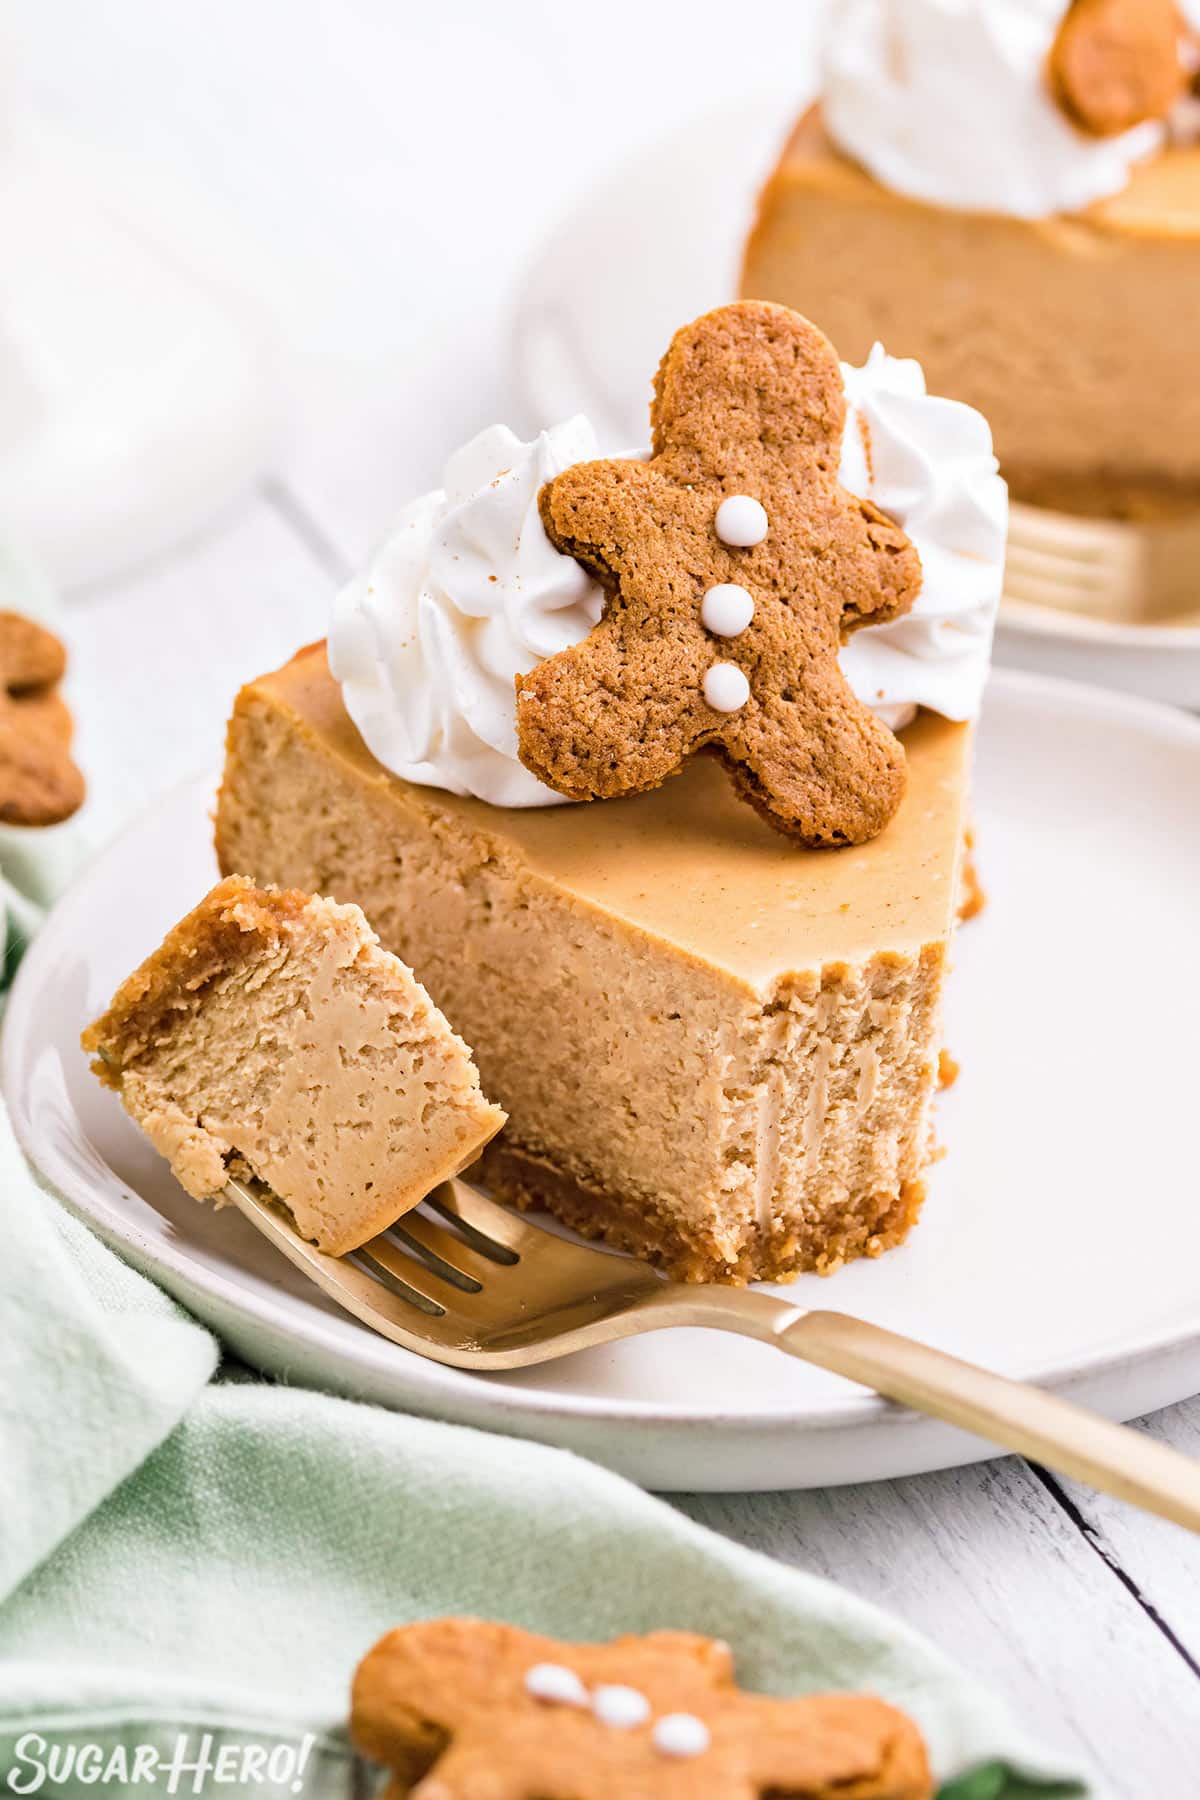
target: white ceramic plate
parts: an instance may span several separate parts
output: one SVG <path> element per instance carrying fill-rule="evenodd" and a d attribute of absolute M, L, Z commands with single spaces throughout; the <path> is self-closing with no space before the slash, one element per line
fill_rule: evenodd
<path fill-rule="evenodd" d="M 597 427 L 604 449 L 615 452 L 646 439 L 648 380 L 678 323 L 726 301 L 737 292 L 739 255 L 751 221 L 756 195 L 803 104 L 812 79 L 808 57 L 800 56 L 787 89 L 727 100 L 617 166 L 575 204 L 539 252 L 523 282 L 514 325 L 515 360 L 530 429 L 585 411 Z M 1152 698 L 1200 709 L 1200 626 L 1115 624 L 1064 611 L 1005 600 L 997 633 L 996 660 L 1015 667 L 1118 687 Z"/>
<path fill-rule="evenodd" d="M 1200 724 L 1145 702 L 1015 674 L 998 674 L 990 692 L 977 767 L 979 854 L 990 907 L 960 935 L 947 1039 L 964 1072 L 940 1105 L 940 1132 L 949 1154 L 934 1170 L 924 1218 L 907 1246 L 825 1280 L 805 1276 L 787 1292 L 798 1301 L 856 1311 L 1008 1372 L 1037 1379 L 1125 1418 L 1200 1390 L 1200 1215 L 1195 1184 L 1195 1022 L 1200 994 Z M 514 1375 L 475 1376 L 429 1364 L 375 1336 L 325 1302 L 236 1215 L 193 1203 L 84 1065 L 77 1034 L 122 978 L 214 879 L 207 778 L 171 792 L 100 858 L 56 909 L 21 969 L 3 1042 L 3 1079 L 20 1139 L 41 1169 L 105 1238 L 215 1326 L 246 1359 L 267 1369 L 379 1402 L 568 1445 L 658 1488 L 728 1490 L 818 1485 L 914 1472 L 984 1455 L 983 1446 L 759 1345 L 699 1331 L 669 1331 Z"/>
<path fill-rule="evenodd" d="M 1112 622 L 1006 598 L 1002 604 L 997 626 L 995 654 L 1007 666 L 1120 687 L 1152 699 L 1200 710 L 1200 626 L 1168 623 L 1145 624 Z"/>

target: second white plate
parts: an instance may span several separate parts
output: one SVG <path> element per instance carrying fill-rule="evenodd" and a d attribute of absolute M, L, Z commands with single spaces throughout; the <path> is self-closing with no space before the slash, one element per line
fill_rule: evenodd
<path fill-rule="evenodd" d="M 614 453 L 646 439 L 648 378 L 679 323 L 735 296 L 741 251 L 753 216 L 755 197 L 804 102 L 811 75 L 805 59 L 791 68 L 792 86 L 725 101 L 619 164 L 577 202 L 545 243 L 520 287 L 514 330 L 515 359 L 530 431 L 583 410 L 593 420 L 606 451 Z M 1006 598 L 1001 611 L 996 643 L 996 660 L 1018 668 L 1113 686 L 1178 705 L 1200 708 L 1200 624 L 1114 624 L 1100 618 Z"/>
<path fill-rule="evenodd" d="M 1200 1216 L 1195 1183 L 1195 1021 L 1200 994 L 1200 723 L 1142 701 L 1004 672 L 994 678 L 981 735 L 977 776 L 980 863 L 991 904 L 960 936 L 947 1035 L 963 1074 L 939 1105 L 939 1131 L 949 1153 L 933 1172 L 925 1215 L 906 1247 L 823 1280 L 806 1276 L 787 1291 L 798 1303 L 851 1310 L 1017 1376 L 1034 1378 L 1124 1419 L 1200 1390 Z M 239 1217 L 193 1203 L 86 1067 L 77 1036 L 122 978 L 214 879 L 208 778 L 171 792 L 98 860 L 54 912 L 21 969 L 5 1027 L 2 1080 L 25 1149 L 81 1216 L 261 1367 L 366 1399 L 572 1447 L 659 1489 L 739 1490 L 812 1486 L 916 1472 L 984 1456 L 987 1447 L 761 1346 L 702 1331 L 669 1331 L 512 1375 L 482 1377 L 435 1366 L 382 1340 L 330 1306 Z"/>

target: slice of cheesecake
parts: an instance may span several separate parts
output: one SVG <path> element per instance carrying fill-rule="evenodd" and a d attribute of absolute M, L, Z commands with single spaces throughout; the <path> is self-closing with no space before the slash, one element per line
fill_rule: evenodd
<path fill-rule="evenodd" d="M 342 1255 L 383 1230 L 444 1180 L 469 1165 L 504 1123 L 504 1114 L 485 1100 L 470 1053 L 405 966 L 382 947 L 359 909 L 293 890 L 261 889 L 233 875 L 218 885 L 121 987 L 107 1012 L 82 1034 L 97 1076 L 114 1090 L 189 1193 L 200 1199 L 218 1196 L 231 1173 L 249 1173 L 268 1185 L 290 1210 L 300 1233 L 330 1254 Z"/>
<path fill-rule="evenodd" d="M 1028 219 L 935 206 L 897 194 L 835 148 L 815 107 L 802 118 L 762 194 L 740 277 L 742 295 L 796 306 L 820 321 L 846 360 L 859 363 L 879 339 L 893 355 L 920 360 L 931 390 L 966 401 L 986 415 L 1013 498 L 1072 512 L 1151 518 L 1200 508 L 1200 338 L 1180 326 L 1200 314 L 1200 145 L 1173 145 L 1133 170 L 1125 190 L 1078 213 Z"/>
<path fill-rule="evenodd" d="M 778 835 L 737 799 L 718 765 L 700 758 L 666 787 L 625 800 L 541 809 L 501 809 L 392 777 L 369 753 L 347 715 L 320 645 L 240 693 L 231 723 L 216 829 L 221 867 L 319 890 L 362 905 L 389 947 L 410 962 L 475 1049 L 484 1085 L 509 1114 L 509 1127 L 484 1160 L 494 1190 L 523 1204 L 542 1203 L 579 1230 L 655 1259 L 679 1277 L 722 1280 L 784 1277 L 803 1269 L 827 1271 L 900 1242 L 917 1216 L 931 1145 L 930 1112 L 937 1076 L 943 979 L 958 905 L 971 729 L 924 713 L 904 735 L 910 782 L 905 804 L 880 837 L 851 851 L 807 851 Z"/>

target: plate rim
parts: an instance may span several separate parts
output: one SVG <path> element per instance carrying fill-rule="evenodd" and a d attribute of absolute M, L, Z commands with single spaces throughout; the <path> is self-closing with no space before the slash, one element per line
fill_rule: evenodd
<path fill-rule="evenodd" d="M 997 622 L 1008 630 L 1024 633 L 1039 640 L 1046 639 L 1095 650 L 1141 654 L 1180 651 L 1200 657 L 1200 625 L 1159 624 L 1096 619 L 1085 614 L 1003 596 Z M 1101 684 L 1080 681 L 1077 685 L 1106 691 Z M 1047 680 L 1059 679 L 1046 675 Z"/>
<path fill-rule="evenodd" d="M 295 1326 L 292 1296 L 256 1295 L 235 1273 L 205 1265 L 189 1251 L 186 1240 L 152 1241 L 135 1221 L 125 1222 L 102 1199 L 80 1198 L 65 1180 L 52 1152 L 45 1154 L 20 1092 L 21 1046 L 39 986 L 41 963 L 53 955 L 57 935 L 67 933 L 100 868 L 121 856 L 128 838 L 174 807 L 188 790 L 216 791 L 211 771 L 172 784 L 131 817 L 63 891 L 23 960 L 10 993 L 0 1036 L 0 1084 L 20 1148 L 72 1211 L 118 1253 L 131 1252 L 138 1266 L 169 1288 L 171 1275 L 239 1315 L 250 1325 L 278 1333 L 347 1369 L 358 1368 L 425 1393 L 397 1392 L 397 1404 L 474 1395 L 478 1405 L 503 1417 L 651 1428 L 678 1436 L 702 1425 L 714 1432 L 834 1433 L 908 1425 L 918 1416 L 869 1392 L 752 1413 L 638 1399 L 515 1387 L 494 1376 L 435 1363 L 358 1327 L 363 1337 L 341 1339 L 342 1319 L 315 1313 L 302 1329 Z M 1200 761 L 1200 719 L 1171 704 L 1095 684 L 1005 668 L 993 668 L 989 685 L 1013 699 L 1062 708 L 1103 721 L 1106 714 L 1191 749 Z M 1056 1392 L 1158 1356 L 1200 1353 L 1200 1310 L 1193 1328 L 1147 1331 L 1119 1347 L 1103 1346 L 1043 1368 L 1017 1361 L 1007 1372 Z"/>

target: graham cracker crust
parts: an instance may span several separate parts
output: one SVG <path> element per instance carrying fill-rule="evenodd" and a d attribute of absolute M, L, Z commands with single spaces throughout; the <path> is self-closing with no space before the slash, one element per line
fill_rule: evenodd
<path fill-rule="evenodd" d="M 976 851 L 976 831 L 971 825 L 964 834 L 964 852 L 960 878 L 959 923 L 964 924 L 984 911 L 987 905 L 987 896 L 979 875 Z"/>
<path fill-rule="evenodd" d="M 788 1281 L 807 1271 L 826 1276 L 858 1257 L 876 1258 L 903 1241 L 919 1217 L 926 1190 L 921 1180 L 903 1182 L 898 1191 L 860 1197 L 852 1204 L 769 1235 L 756 1230 L 734 1262 L 710 1240 L 691 1235 L 647 1201 L 629 1201 L 582 1182 L 538 1154 L 502 1138 L 492 1141 L 478 1165 L 480 1176 L 496 1198 L 521 1210 L 546 1210 L 578 1233 L 649 1261 L 676 1280 L 744 1285 L 752 1281 Z"/>

